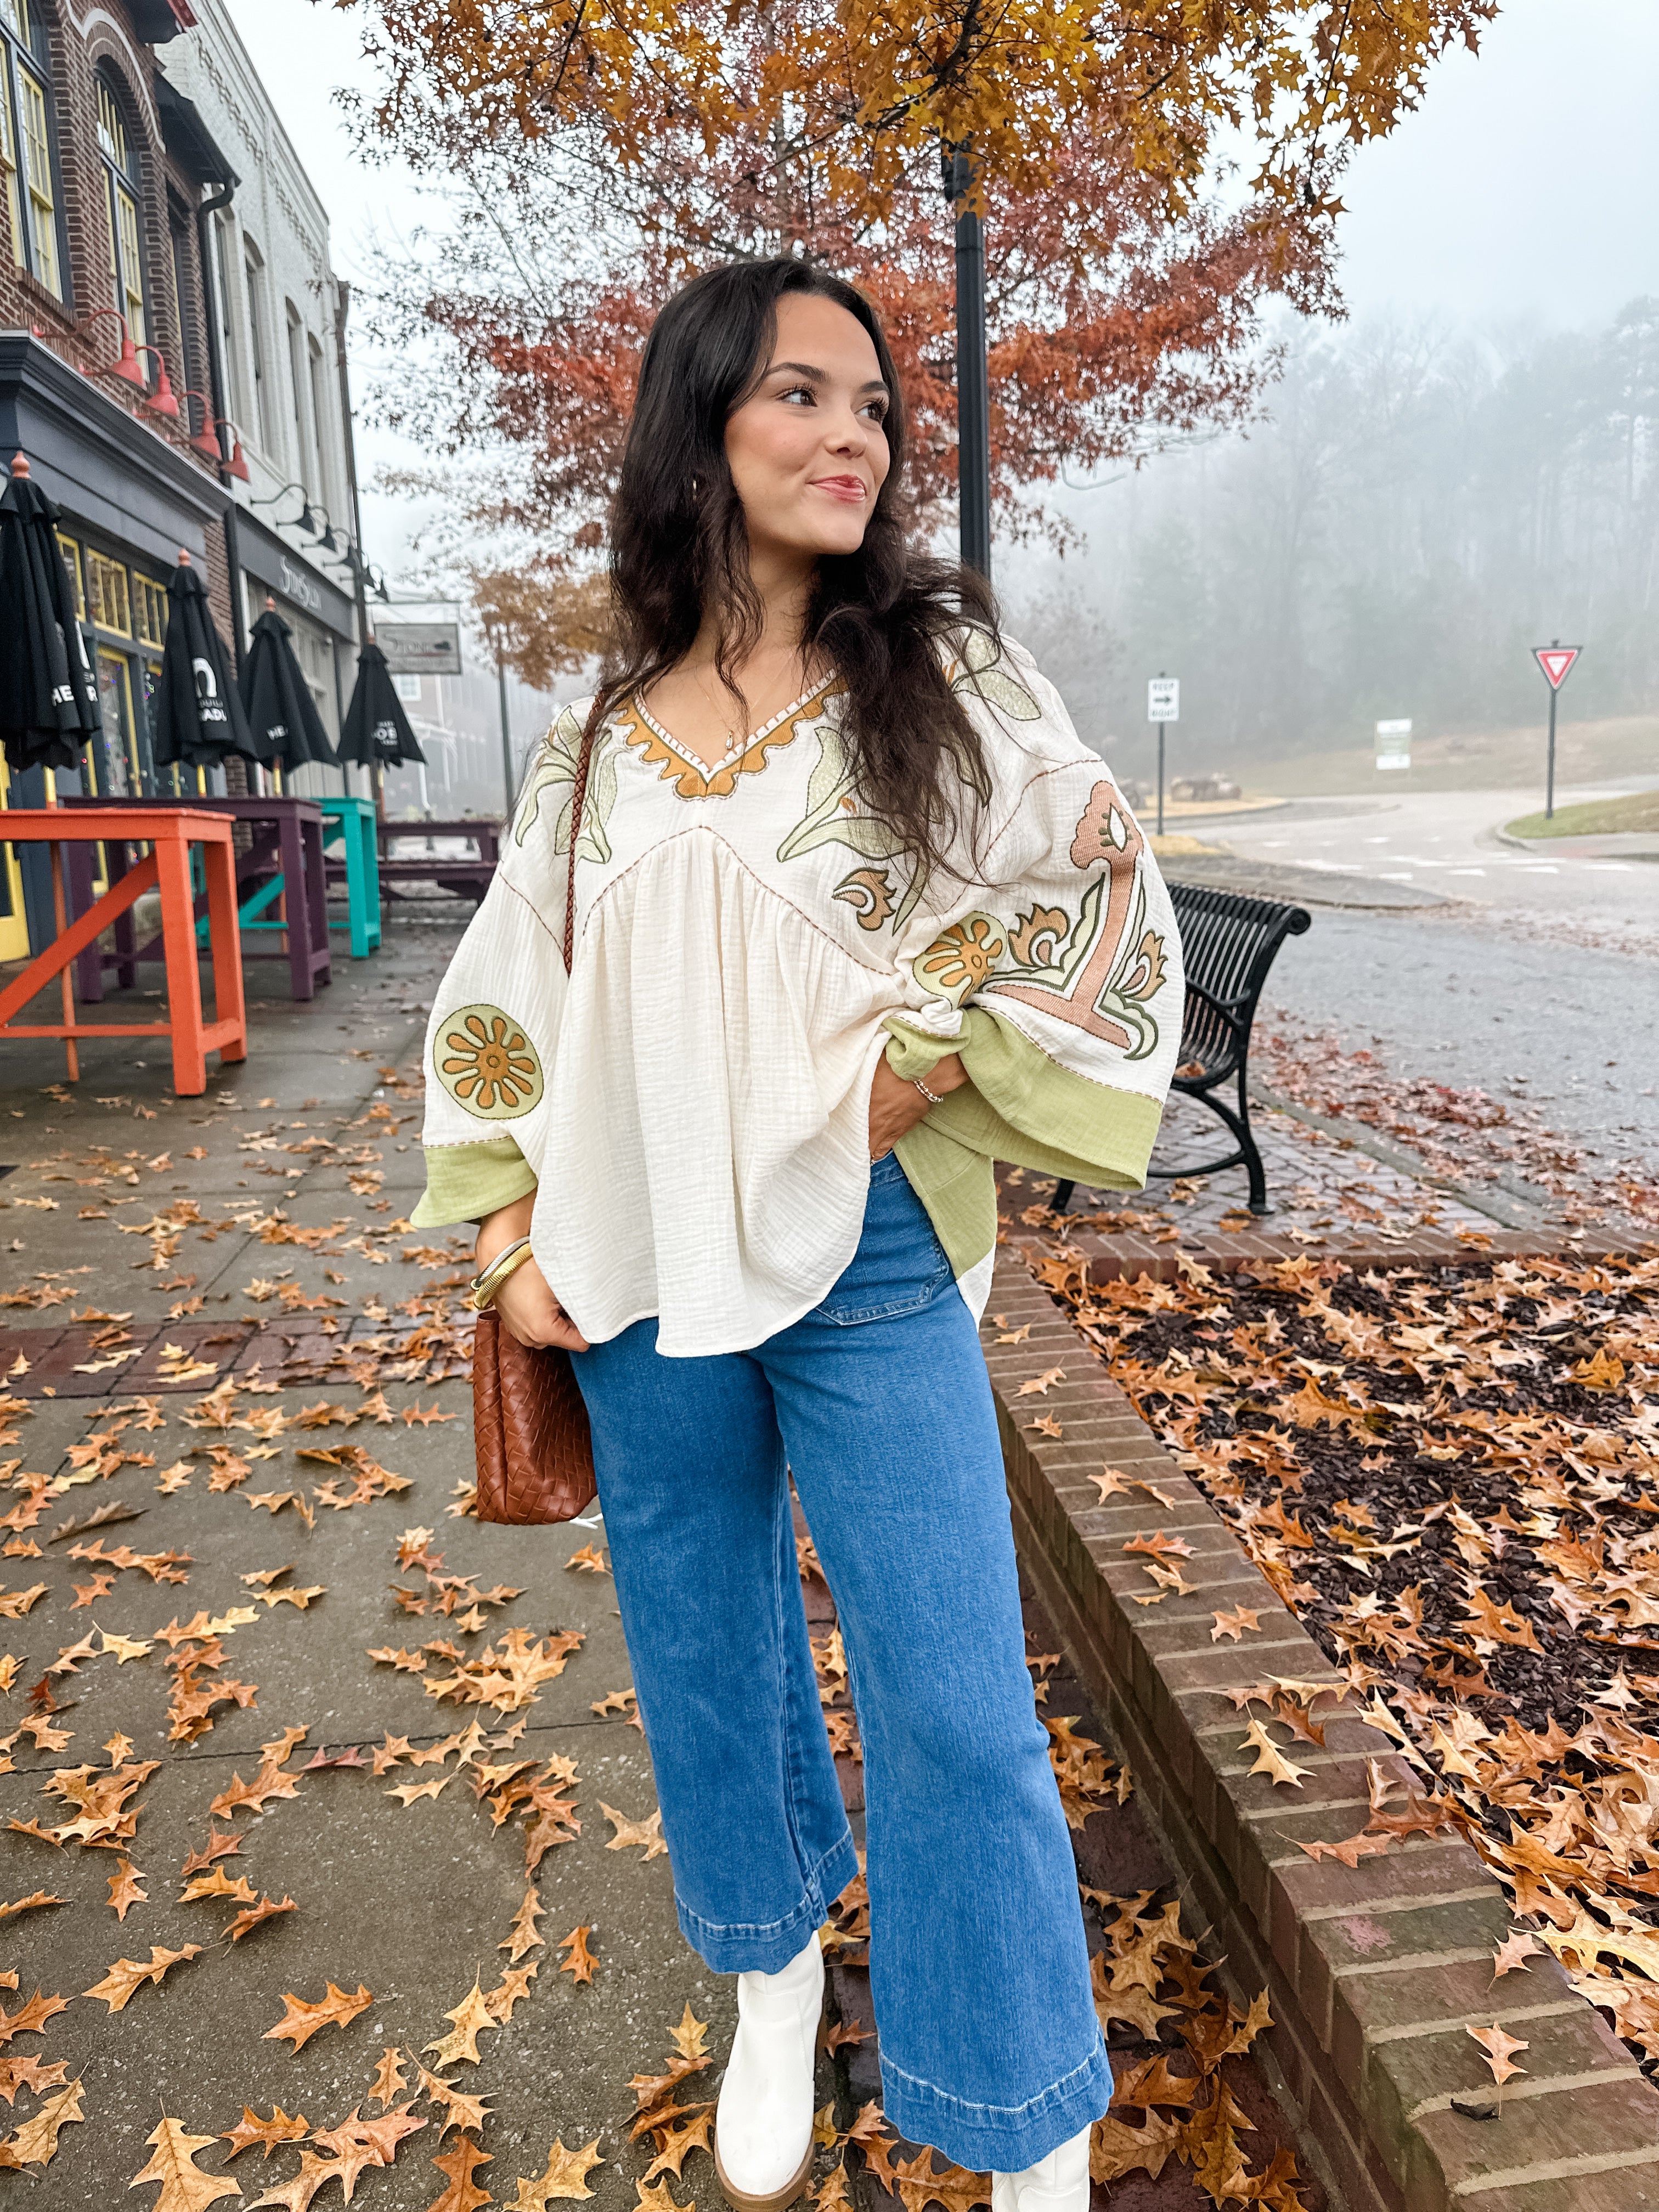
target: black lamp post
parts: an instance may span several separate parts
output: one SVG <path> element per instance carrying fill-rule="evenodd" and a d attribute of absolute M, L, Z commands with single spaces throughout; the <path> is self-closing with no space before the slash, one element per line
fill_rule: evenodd
<path fill-rule="evenodd" d="M 979 215 L 968 204 L 973 180 L 970 148 L 948 145 L 943 149 L 943 181 L 945 198 L 955 210 L 956 312 L 956 376 L 958 411 L 960 549 L 962 562 L 989 580 L 991 569 L 990 481 L 983 228 Z"/>

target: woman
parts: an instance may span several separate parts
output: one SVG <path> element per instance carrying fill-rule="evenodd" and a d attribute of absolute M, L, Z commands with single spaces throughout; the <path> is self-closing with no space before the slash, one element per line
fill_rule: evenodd
<path fill-rule="evenodd" d="M 534 763 L 495 880 L 447 974 L 430 1029 L 425 1224 L 477 1221 L 480 1269 L 526 1239 L 495 1304 L 521 1341 L 570 1346 L 591 1419 L 600 1500 L 685 1936 L 712 1970 L 737 1974 L 739 2022 L 715 2116 L 719 2179 L 739 2208 L 785 2205 L 807 2178 L 823 1967 L 816 1932 L 857 1866 L 822 1717 L 796 1568 L 790 1471 L 838 1607 L 865 1757 L 872 1979 L 887 2117 L 903 2135 L 994 2177 L 997 2212 L 1083 2212 L 1089 2126 L 1110 2098 L 1066 1830 L 1031 1696 L 997 1427 L 976 1331 L 996 1242 L 994 1158 L 1109 1188 L 1140 1188 L 1176 1054 L 1182 988 L 1167 896 L 1129 810 L 1025 653 L 1000 640 L 985 587 L 905 543 L 900 390 L 876 315 L 851 286 L 791 258 L 709 271 L 669 301 L 650 333 L 612 520 L 616 670 L 599 698 L 562 713 Z M 567 980 L 561 951 L 574 826 L 574 961 Z M 578 758 L 591 721 L 591 759 L 574 825 Z"/>

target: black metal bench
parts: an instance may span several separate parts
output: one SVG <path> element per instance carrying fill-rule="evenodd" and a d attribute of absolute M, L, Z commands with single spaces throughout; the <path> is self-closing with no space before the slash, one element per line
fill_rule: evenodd
<path fill-rule="evenodd" d="M 1186 987 L 1180 1060 L 1171 1088 L 1200 1100 L 1218 1115 L 1235 1139 L 1235 1149 L 1224 1157 L 1198 1166 L 1149 1169 L 1148 1174 L 1167 1179 L 1212 1174 L 1242 1163 L 1249 1172 L 1250 1212 L 1260 1215 L 1268 1209 L 1264 1167 L 1250 1127 L 1247 1080 L 1249 1046 L 1255 1008 L 1267 975 L 1285 937 L 1306 933 L 1311 919 L 1305 908 L 1235 892 L 1171 881 L 1168 884 L 1180 930 Z M 1069 1206 L 1074 1185 L 1062 1181 L 1056 1186 L 1052 1209 L 1062 1212 Z M 1236 1084 L 1237 1107 L 1215 1095 L 1222 1085 Z"/>

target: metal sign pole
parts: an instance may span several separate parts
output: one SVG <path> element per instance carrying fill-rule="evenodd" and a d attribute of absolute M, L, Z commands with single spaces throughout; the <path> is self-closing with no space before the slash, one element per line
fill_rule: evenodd
<path fill-rule="evenodd" d="M 512 752 L 510 724 L 505 663 L 497 647 L 497 665 L 501 735 L 505 794 L 505 812 L 507 823 L 511 823 L 516 795 Z"/>
<path fill-rule="evenodd" d="M 956 335 L 956 376 L 958 422 L 959 526 L 961 561 L 989 580 L 991 560 L 990 477 L 984 246 L 981 219 L 968 203 L 974 182 L 970 149 L 963 146 L 946 148 L 944 154 L 945 194 L 955 210 Z"/>
<path fill-rule="evenodd" d="M 1165 726 L 1179 720 L 1179 681 L 1162 675 L 1148 683 L 1148 718 L 1158 728 L 1158 795 L 1157 836 L 1163 837 L 1164 827 Z"/>
<path fill-rule="evenodd" d="M 1547 794 L 1545 813 L 1547 820 L 1553 817 L 1559 691 L 1583 650 L 1577 647 L 1563 647 L 1559 639 L 1553 641 L 1549 647 L 1534 647 L 1533 656 L 1550 688 L 1547 761 Z"/>

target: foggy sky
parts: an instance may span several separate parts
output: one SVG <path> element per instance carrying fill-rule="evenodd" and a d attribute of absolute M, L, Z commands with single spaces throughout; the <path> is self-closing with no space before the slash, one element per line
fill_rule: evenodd
<path fill-rule="evenodd" d="M 1569 327 L 1604 319 L 1634 295 L 1659 289 L 1659 9 L 1651 0 L 1516 0 L 1488 30 L 1478 59 L 1459 50 L 1437 66 L 1422 108 L 1387 140 L 1358 152 L 1345 186 L 1343 288 L 1355 318 L 1437 313 L 1453 323 L 1514 319 Z M 322 88 L 349 83 L 369 90 L 373 76 L 358 54 L 357 17 L 301 0 L 226 0 L 241 37 L 331 218 L 333 259 L 341 274 L 357 278 L 371 234 L 402 234 L 422 219 L 422 201 L 400 164 L 369 168 L 355 157 L 346 125 Z M 364 527 L 372 555 L 395 574 L 408 533 L 407 504 L 366 496 Z M 361 475 L 411 458 L 399 440 L 367 427 L 360 436 Z M 354 374 L 360 393 L 370 380 L 372 362 L 355 353 Z"/>

